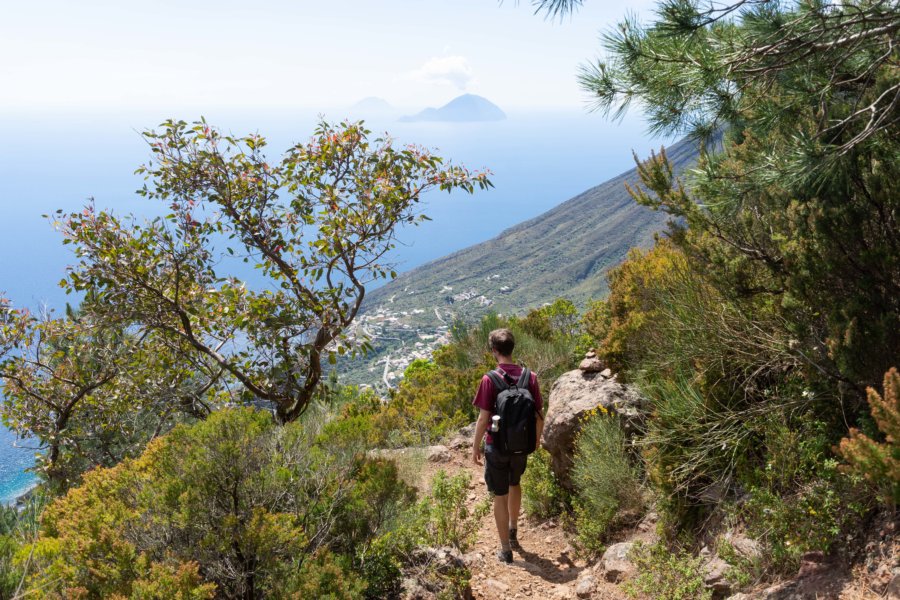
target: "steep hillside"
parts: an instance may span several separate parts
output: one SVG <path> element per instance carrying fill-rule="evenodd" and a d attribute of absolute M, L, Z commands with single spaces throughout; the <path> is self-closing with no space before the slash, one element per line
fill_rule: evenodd
<path fill-rule="evenodd" d="M 566 297 L 579 305 L 606 293 L 606 271 L 622 260 L 631 247 L 650 245 L 655 233 L 664 228 L 666 215 L 637 205 L 625 190 L 625 183 L 635 185 L 639 179 L 635 168 L 560 204 L 546 213 L 508 229 L 493 239 L 467 248 L 404 273 L 388 284 L 370 293 L 357 326 L 358 332 L 374 338 L 376 352 L 364 361 L 357 361 L 343 369 L 350 380 L 369 382 L 379 369 L 386 384 L 394 380 L 408 362 L 418 356 L 425 356 L 437 344 L 455 319 L 474 320 L 490 310 L 503 314 L 524 312 L 560 297 Z M 681 140 L 666 151 L 677 172 L 694 164 L 698 154 L 695 142 Z M 386 365 L 384 360 L 388 354 L 394 357 Z"/>

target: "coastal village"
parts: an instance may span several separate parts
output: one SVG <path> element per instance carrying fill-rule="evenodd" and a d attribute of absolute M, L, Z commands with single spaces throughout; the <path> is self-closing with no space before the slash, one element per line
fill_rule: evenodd
<path fill-rule="evenodd" d="M 399 294 L 394 294 L 385 301 L 367 310 L 355 320 L 347 337 L 351 345 L 367 339 L 374 349 L 373 358 L 367 361 L 365 382 L 360 387 L 376 387 L 387 390 L 396 386 L 408 366 L 417 359 L 429 360 L 435 350 L 451 341 L 451 328 L 455 320 L 464 315 L 482 314 L 494 306 L 495 301 L 485 293 L 472 287 L 459 291 L 446 284 L 439 291 L 440 300 L 435 303 L 419 290 L 406 286 L 402 292 L 405 302 L 398 301 Z M 422 307 L 411 309 L 409 300 L 416 296 Z M 511 286 L 501 286 L 498 293 L 507 295 L 511 290 Z M 488 282 L 500 279 L 500 274 L 493 274 L 484 278 Z M 378 376 L 378 381 L 373 386 L 374 376 Z"/>

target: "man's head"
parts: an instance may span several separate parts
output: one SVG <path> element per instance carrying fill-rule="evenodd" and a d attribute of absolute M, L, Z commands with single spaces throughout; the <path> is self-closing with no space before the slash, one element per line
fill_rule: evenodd
<path fill-rule="evenodd" d="M 511 330 L 504 328 L 491 331 L 489 335 L 489 342 L 491 350 L 501 356 L 508 357 L 512 355 L 515 345 L 515 340 Z"/>

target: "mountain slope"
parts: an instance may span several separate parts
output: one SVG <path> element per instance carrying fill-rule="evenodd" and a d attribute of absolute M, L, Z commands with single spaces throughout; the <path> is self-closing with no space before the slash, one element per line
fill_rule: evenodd
<path fill-rule="evenodd" d="M 344 370 L 352 381 L 371 382 L 376 362 L 383 365 L 383 381 L 388 384 L 399 376 L 406 364 L 415 358 L 428 356 L 430 350 L 439 343 L 455 319 L 474 321 L 490 310 L 503 314 L 521 313 L 563 296 L 582 306 L 590 299 L 604 296 L 607 290 L 606 275 L 608 269 L 620 263 L 632 247 L 649 247 L 655 234 L 663 229 L 668 218 L 666 214 L 637 205 L 625 189 L 625 184 L 638 185 L 637 169 L 632 169 L 563 203 L 543 214 L 506 230 L 496 237 L 410 270 L 384 286 L 369 293 L 356 324 L 357 333 L 373 338 L 375 352 L 361 363 Z M 667 148 L 667 155 L 677 174 L 693 165 L 698 157 L 697 143 L 683 140 Z M 393 357 L 385 364 L 385 356 Z"/>

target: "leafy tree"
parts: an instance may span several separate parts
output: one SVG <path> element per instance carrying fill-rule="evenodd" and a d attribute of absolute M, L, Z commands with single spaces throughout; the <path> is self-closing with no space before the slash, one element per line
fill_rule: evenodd
<path fill-rule="evenodd" d="M 28 334 L 21 341 L 22 351 L 2 364 L 3 394 L 2 415 L 5 424 L 18 432 L 33 435 L 46 444 L 46 453 L 40 457 L 39 467 L 50 481 L 62 485 L 66 479 L 66 469 L 60 464 L 64 449 L 69 448 L 80 435 L 73 426 L 73 416 L 81 404 L 93 401 L 94 393 L 114 379 L 118 372 L 118 359 L 129 351 L 127 340 L 121 335 L 105 330 L 94 323 L 47 318 L 32 322 Z"/>
<path fill-rule="evenodd" d="M 93 207 L 62 217 L 59 225 L 81 260 L 64 283 L 69 290 L 92 290 L 98 300 L 91 309 L 107 321 L 152 332 L 211 360 L 241 385 L 248 398 L 273 404 L 279 422 L 292 422 L 305 411 L 323 375 L 323 362 L 361 345 L 346 334 L 362 303 L 368 283 L 393 275 L 385 259 L 400 225 L 419 221 L 417 207 L 424 193 L 432 189 L 473 191 L 491 186 L 485 173 L 472 173 L 459 166 L 444 165 L 442 159 L 415 145 L 397 148 L 390 139 L 369 140 L 369 132 L 360 123 L 320 124 L 310 142 L 289 148 L 280 162 L 270 163 L 263 153 L 266 143 L 260 135 L 224 136 L 203 121 L 190 125 L 169 120 L 159 132 L 144 133 L 155 160 L 139 169 L 149 182 L 140 192 L 144 197 L 164 203 L 172 211 L 165 217 L 141 224 L 133 218 L 122 219 Z M 235 269 L 241 260 L 252 265 L 266 279 L 262 289 L 253 290 L 237 277 Z"/>
<path fill-rule="evenodd" d="M 186 418 L 204 418 L 217 403 L 222 370 L 190 360 L 191 356 L 165 345 L 160 337 L 148 334 L 140 337 L 108 325 L 89 313 L 79 314 L 70 310 L 64 318 L 54 318 L 49 315 L 39 318 L 23 317 L 17 351 L 0 363 L 3 396 L 0 402 L 0 413 L 6 426 L 37 443 L 42 451 L 35 468 L 58 492 L 78 482 L 83 472 L 98 465 L 111 466 L 128 456 L 137 456 L 149 440 L 169 430 L 177 422 Z"/>

